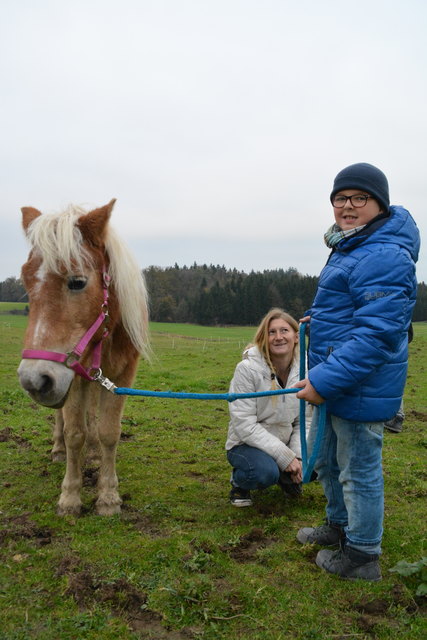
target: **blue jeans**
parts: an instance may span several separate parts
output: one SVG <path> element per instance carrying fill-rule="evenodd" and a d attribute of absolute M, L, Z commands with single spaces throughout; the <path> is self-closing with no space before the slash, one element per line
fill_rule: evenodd
<path fill-rule="evenodd" d="M 379 554 L 381 550 L 381 543 L 383 528 L 384 500 L 382 465 L 382 446 L 384 425 L 380 422 L 367 423 L 351 421 L 327 414 L 324 434 L 315 466 L 319 481 L 322 485 L 327 500 L 326 513 L 328 521 L 343 526 L 349 546 L 369 554 Z M 318 418 L 318 411 L 315 407 L 309 438 L 308 448 L 312 446 Z"/>
<path fill-rule="evenodd" d="M 260 449 L 244 444 L 238 445 L 227 451 L 227 458 L 233 469 L 232 481 L 234 485 L 247 490 L 262 489 L 278 483 L 280 472 L 279 468 L 275 460 L 269 455 Z"/>

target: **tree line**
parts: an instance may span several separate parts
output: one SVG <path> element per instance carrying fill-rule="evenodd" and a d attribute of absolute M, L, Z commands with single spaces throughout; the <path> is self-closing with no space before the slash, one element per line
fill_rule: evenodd
<path fill-rule="evenodd" d="M 245 273 L 234 269 L 227 269 L 223 266 L 193 264 L 189 267 L 176 265 L 168 268 L 150 267 L 145 272 L 150 299 L 150 314 L 153 321 L 186 322 L 204 325 L 256 325 L 264 314 L 273 306 L 284 307 L 292 316 L 299 317 L 310 306 L 317 284 L 317 278 L 312 276 L 303 276 L 295 269 Z"/>
<path fill-rule="evenodd" d="M 174 265 L 166 268 L 151 266 L 144 271 L 150 300 L 150 316 L 152 321 L 191 323 L 203 325 L 256 325 L 264 314 L 272 307 L 277 306 L 282 308 L 298 319 L 310 308 L 317 287 L 318 277 L 300 274 L 295 268 L 271 270 L 247 273 L 217 265 L 198 265 L 194 263 L 191 267 Z M 28 300 L 21 280 L 11 277 L 0 283 L 0 301 L 17 302 L 24 302 Z M 422 281 L 418 286 L 418 295 L 413 317 L 413 321 L 427 321 L 427 285 Z"/>

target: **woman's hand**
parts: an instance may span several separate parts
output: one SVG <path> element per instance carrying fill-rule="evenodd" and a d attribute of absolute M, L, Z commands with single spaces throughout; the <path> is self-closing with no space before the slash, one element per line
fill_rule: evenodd
<path fill-rule="evenodd" d="M 317 405 L 321 404 L 325 401 L 323 397 L 319 395 L 314 387 L 313 387 L 308 378 L 306 378 L 298 382 L 293 385 L 293 388 L 301 388 L 302 390 L 297 393 L 296 396 L 297 398 L 302 399 L 310 403 Z"/>
<path fill-rule="evenodd" d="M 285 471 L 290 473 L 292 481 L 297 484 L 302 482 L 302 466 L 301 461 L 296 458 L 294 458 L 290 464 L 285 468 Z"/>
<path fill-rule="evenodd" d="M 309 323 L 311 318 L 311 316 L 307 315 L 309 316 L 304 316 L 303 318 L 299 319 L 299 323 Z"/>

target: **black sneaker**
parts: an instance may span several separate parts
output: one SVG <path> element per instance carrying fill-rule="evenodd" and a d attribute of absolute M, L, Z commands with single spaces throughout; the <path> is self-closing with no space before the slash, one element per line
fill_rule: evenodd
<path fill-rule="evenodd" d="M 290 472 L 282 471 L 280 475 L 278 483 L 283 492 L 284 493 L 292 497 L 297 497 L 301 496 L 303 491 L 302 487 L 302 483 L 293 483 Z"/>
<path fill-rule="evenodd" d="M 397 414 L 398 415 L 394 416 L 391 420 L 385 422 L 384 425 L 385 429 L 393 433 L 398 433 L 402 432 L 403 421 L 403 417 Z"/>
<path fill-rule="evenodd" d="M 352 580 L 361 579 L 371 581 L 377 581 L 381 580 L 381 574 L 379 562 L 379 555 L 373 555 L 362 552 L 347 546 L 335 551 L 323 549 L 317 553 L 316 560 L 316 565 L 320 568 L 330 573 L 337 575 L 342 578 Z"/>
<path fill-rule="evenodd" d="M 251 491 L 243 489 L 239 487 L 232 487 L 230 494 L 230 501 L 233 506 L 238 507 L 248 507 L 253 505 L 250 492 Z"/>
<path fill-rule="evenodd" d="M 315 528 L 307 527 L 300 529 L 297 534 L 297 540 L 302 544 L 318 544 L 322 546 L 334 546 L 339 544 L 344 537 L 344 533 L 343 528 L 339 525 L 327 522 L 326 524 L 319 526 Z"/>

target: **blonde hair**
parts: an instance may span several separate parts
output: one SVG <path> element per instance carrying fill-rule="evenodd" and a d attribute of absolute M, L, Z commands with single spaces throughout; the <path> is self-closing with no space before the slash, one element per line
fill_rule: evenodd
<path fill-rule="evenodd" d="M 290 314 L 279 308 L 272 308 L 262 319 L 256 331 L 254 338 L 254 343 L 266 361 L 273 374 L 277 374 L 276 370 L 271 360 L 269 348 L 269 338 L 268 334 L 271 321 L 278 319 L 281 319 L 288 323 L 298 336 L 299 328 L 299 324 Z M 293 362 L 299 362 L 299 350 L 298 343 L 296 341 L 293 352 Z"/>

